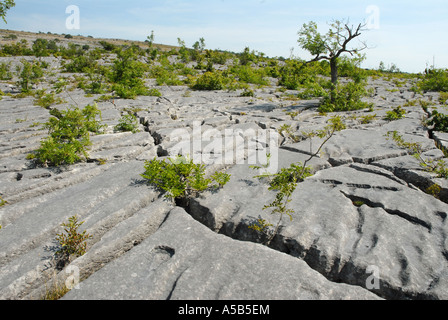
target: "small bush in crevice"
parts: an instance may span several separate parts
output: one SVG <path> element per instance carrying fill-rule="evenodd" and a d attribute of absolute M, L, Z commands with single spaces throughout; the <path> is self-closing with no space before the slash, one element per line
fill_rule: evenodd
<path fill-rule="evenodd" d="M 404 118 L 404 116 L 406 112 L 401 106 L 399 106 L 390 111 L 387 111 L 386 114 L 385 119 L 389 121 L 399 120 L 400 119 Z"/>
<path fill-rule="evenodd" d="M 370 105 L 366 102 L 363 102 L 361 99 L 366 96 L 368 92 L 365 87 L 365 82 L 362 81 L 360 82 L 351 81 L 346 84 L 338 84 L 335 88 L 330 90 L 330 94 L 324 97 L 322 103 L 319 108 L 319 111 L 324 112 L 329 112 L 350 111 L 363 109 L 368 107 Z"/>
<path fill-rule="evenodd" d="M 115 131 L 127 132 L 131 132 L 134 133 L 139 132 L 138 125 L 139 127 L 139 122 L 136 116 L 132 114 L 125 114 L 120 118 L 119 122 L 114 128 Z"/>
<path fill-rule="evenodd" d="M 216 171 L 210 178 L 205 178 L 205 165 L 193 163 L 193 160 L 182 156 L 178 156 L 174 158 L 159 160 L 155 158 L 150 161 L 146 161 L 144 166 L 145 171 L 141 176 L 151 184 L 156 186 L 159 189 L 166 192 L 165 197 L 170 198 L 175 202 L 187 205 L 190 198 L 198 195 L 199 193 L 211 188 L 217 188 L 222 187 L 230 180 L 230 175 L 223 172 Z"/>
<path fill-rule="evenodd" d="M 99 116 L 101 119 L 101 111 L 95 106 L 88 105 L 84 109 L 74 108 L 69 108 L 63 112 L 53 108 L 50 112 L 52 116 L 44 126 L 48 130 L 49 136 L 45 139 L 41 141 L 41 147 L 34 152 L 28 155 L 26 159 L 33 159 L 43 166 L 58 166 L 64 164 L 72 164 L 88 157 L 87 152 L 87 147 L 91 145 L 90 138 L 90 132 L 99 133 L 103 126 L 95 118 Z"/>
<path fill-rule="evenodd" d="M 56 239 L 58 242 L 60 247 L 55 253 L 56 259 L 60 265 L 57 267 L 62 268 L 66 263 L 70 261 L 73 256 L 81 256 L 85 254 L 87 245 L 86 241 L 93 236 L 86 234 L 85 230 L 80 233 L 78 228 L 85 222 L 83 221 L 79 222 L 77 216 L 73 216 L 69 218 L 67 223 L 62 223 L 61 226 L 64 227 L 64 233 L 57 234 Z"/>

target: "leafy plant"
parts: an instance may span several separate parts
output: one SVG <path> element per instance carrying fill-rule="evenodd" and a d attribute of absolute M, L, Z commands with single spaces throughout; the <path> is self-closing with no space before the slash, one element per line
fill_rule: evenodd
<path fill-rule="evenodd" d="M 448 132 L 448 116 L 445 115 L 437 112 L 436 110 L 433 110 L 430 119 L 427 120 L 426 125 L 431 126 L 432 126 L 432 130 L 437 131 L 444 132 Z"/>
<path fill-rule="evenodd" d="M 367 108 L 369 104 L 360 100 L 368 94 L 368 92 L 366 89 L 366 84 L 364 81 L 358 82 L 350 81 L 345 84 L 338 84 L 335 88 L 331 90 L 332 94 L 325 96 L 319 108 L 319 111 L 324 112 L 352 111 Z"/>
<path fill-rule="evenodd" d="M 304 163 L 291 164 L 289 168 L 281 168 L 279 172 L 273 174 L 266 171 L 254 177 L 261 179 L 269 179 L 269 189 L 277 192 L 274 200 L 270 203 L 265 205 L 262 210 L 271 209 L 271 214 L 278 214 L 279 218 L 273 230 L 269 230 L 273 225 L 261 218 L 249 226 L 249 228 L 267 235 L 266 245 L 269 245 L 275 236 L 277 234 L 283 218 L 286 214 L 292 221 L 294 210 L 287 207 L 291 199 L 291 197 L 297 186 L 301 182 L 306 178 L 312 175 L 312 168 L 306 165 L 310 160 L 319 154 L 325 143 L 333 136 L 335 132 L 345 129 L 345 125 L 338 115 L 328 120 L 330 123 L 323 129 L 309 134 L 309 137 L 316 136 L 324 139 L 319 148 L 306 159 Z M 267 157 L 267 164 L 263 166 L 251 166 L 252 169 L 262 170 L 269 167 L 270 154 Z"/>
<path fill-rule="evenodd" d="M 48 130 L 49 136 L 45 139 L 41 141 L 41 147 L 27 157 L 29 159 L 35 159 L 41 164 L 45 166 L 53 165 L 58 166 L 62 164 L 72 164 L 81 160 L 81 157 L 87 158 L 87 147 L 91 144 L 89 132 L 98 132 L 103 127 L 96 119 L 97 116 L 101 116 L 101 111 L 95 106 L 88 105 L 84 109 L 74 108 L 69 108 L 65 111 L 60 111 L 57 109 L 53 109 L 49 112 L 52 116 L 44 126 Z"/>
<path fill-rule="evenodd" d="M 39 78 L 43 77 L 43 71 L 39 64 L 37 63 L 31 63 L 25 60 L 22 60 L 22 68 L 18 67 L 19 77 L 18 84 L 21 88 L 21 91 L 25 93 L 29 93 L 31 89 L 31 85 L 37 83 Z"/>
<path fill-rule="evenodd" d="M 280 127 L 278 130 L 279 133 L 283 136 L 289 139 L 293 142 L 298 142 L 301 140 L 300 136 L 296 135 L 293 130 L 291 126 L 292 125 L 285 124 L 281 126 Z"/>
<path fill-rule="evenodd" d="M 370 123 L 374 120 L 375 120 L 377 115 L 375 114 L 371 115 L 366 115 L 361 117 L 361 124 L 366 124 Z"/>
<path fill-rule="evenodd" d="M 2 199 L 1 195 L 0 197 L 0 207 L 1 207 L 7 204 L 8 202 L 6 200 Z"/>
<path fill-rule="evenodd" d="M 61 261 L 65 262 L 69 261 L 73 255 L 77 256 L 81 256 L 85 254 L 87 245 L 86 241 L 93 236 L 86 234 L 86 230 L 80 233 L 78 228 L 85 222 L 83 221 L 79 222 L 77 215 L 70 217 L 66 223 L 62 223 L 61 226 L 64 228 L 64 232 L 57 234 L 56 239 L 61 247 L 55 252 L 55 256 Z"/>
<path fill-rule="evenodd" d="M 142 62 L 138 61 L 138 56 L 136 50 L 132 47 L 125 50 L 118 51 L 117 56 L 112 67 L 112 71 L 110 75 L 110 79 L 113 84 L 112 88 L 120 98 L 133 99 L 138 95 L 148 95 L 148 90 L 145 85 L 143 79 L 144 74 L 148 67 Z"/>
<path fill-rule="evenodd" d="M 120 118 L 119 123 L 113 128 L 117 131 L 121 131 L 124 132 L 129 131 L 133 133 L 135 133 L 139 131 L 138 127 L 139 123 L 137 117 L 133 114 L 125 114 Z"/>
<path fill-rule="evenodd" d="M 7 63 L 4 62 L 0 63 L 0 80 L 11 80 L 13 76 L 10 70 L 11 63 Z"/>
<path fill-rule="evenodd" d="M 141 176 L 149 182 L 166 193 L 165 197 L 170 198 L 174 201 L 188 201 L 189 198 L 212 187 L 221 187 L 229 181 L 231 175 L 221 172 L 216 172 L 209 178 L 205 178 L 205 166 L 200 164 L 195 164 L 192 160 L 182 156 L 178 156 L 174 158 L 159 160 L 155 159 L 145 162 L 145 171 Z"/>
<path fill-rule="evenodd" d="M 389 131 L 386 135 L 387 139 L 392 139 L 396 144 L 399 147 L 406 150 L 415 158 L 419 161 L 419 164 L 425 171 L 435 173 L 437 174 L 437 177 L 442 178 L 448 179 L 448 165 L 445 160 L 441 159 L 436 161 L 431 159 L 425 159 L 422 157 L 423 149 L 420 143 L 414 142 L 409 142 L 405 141 L 401 135 L 396 131 Z"/>
<path fill-rule="evenodd" d="M 432 185 L 425 190 L 426 193 L 431 195 L 436 198 L 439 199 L 441 190 L 442 190 L 441 186 L 436 183 Z"/>
<path fill-rule="evenodd" d="M 399 120 L 400 119 L 404 118 L 404 116 L 406 112 L 401 106 L 399 106 L 390 111 L 387 111 L 386 114 L 385 119 L 389 121 Z"/>
<path fill-rule="evenodd" d="M 225 81 L 222 76 L 221 73 L 215 72 L 207 72 L 203 74 L 203 75 L 196 79 L 196 80 L 190 87 L 191 89 L 198 90 L 222 90 L 224 87 L 224 83 Z"/>
<path fill-rule="evenodd" d="M 448 98 L 448 92 L 440 92 L 439 95 L 439 103 L 443 105 L 443 104 L 447 104 Z"/>
<path fill-rule="evenodd" d="M 36 98 L 34 102 L 35 104 L 47 109 L 52 105 L 55 104 L 60 104 L 65 102 L 62 98 L 56 97 L 54 92 L 48 93 L 47 94 L 45 90 L 39 90 L 35 93 Z"/>
<path fill-rule="evenodd" d="M 448 70 L 438 69 L 430 69 L 426 74 L 422 80 L 418 84 L 419 88 L 425 91 L 431 91 L 448 92 Z"/>

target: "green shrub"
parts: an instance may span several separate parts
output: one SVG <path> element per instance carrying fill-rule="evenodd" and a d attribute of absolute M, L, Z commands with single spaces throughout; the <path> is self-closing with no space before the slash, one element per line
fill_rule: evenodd
<path fill-rule="evenodd" d="M 117 57 L 114 62 L 111 73 L 109 74 L 111 83 L 113 83 L 112 88 L 120 98 L 134 98 L 138 95 L 148 95 L 148 90 L 145 85 L 143 79 L 144 74 L 147 70 L 147 65 L 137 60 L 139 59 L 135 49 L 132 47 L 126 50 L 121 50 L 117 52 Z"/>
<path fill-rule="evenodd" d="M 23 39 L 21 40 L 16 42 L 10 45 L 6 44 L 1 46 L 1 51 L 2 55 L 15 56 L 29 56 L 33 55 L 33 51 L 28 47 L 28 43 L 27 40 Z"/>
<path fill-rule="evenodd" d="M 441 69 L 431 69 L 418 84 L 419 88 L 426 91 L 431 91 L 448 92 L 448 69 L 445 70 Z"/>
<path fill-rule="evenodd" d="M 432 126 L 432 130 L 437 131 L 444 132 L 448 132 L 448 116 L 437 112 L 436 110 L 432 110 L 431 118 L 426 122 L 426 125 L 431 126 Z"/>
<path fill-rule="evenodd" d="M 335 89 L 331 89 L 329 95 L 324 98 L 319 108 L 319 112 L 329 112 L 350 111 L 363 109 L 368 107 L 370 105 L 367 103 L 362 101 L 361 99 L 366 96 L 368 92 L 365 87 L 365 82 L 361 82 L 357 83 L 353 81 L 350 81 L 346 84 L 338 84 Z"/>
<path fill-rule="evenodd" d="M 1 63 L 0 64 L 0 80 L 11 80 L 13 76 L 11 71 L 10 70 L 11 63 L 10 62 L 8 63 L 3 62 Z"/>
<path fill-rule="evenodd" d="M 78 73 L 82 73 L 90 71 L 88 70 L 90 69 L 94 69 L 96 66 L 96 61 L 90 56 L 83 56 L 85 55 L 76 57 L 69 63 L 64 66 L 66 72 Z"/>
<path fill-rule="evenodd" d="M 209 178 L 205 178 L 205 166 L 200 164 L 195 164 L 192 160 L 181 156 L 174 158 L 159 160 L 155 159 L 145 162 L 145 171 L 141 176 L 151 184 L 155 185 L 159 189 L 167 193 L 165 196 L 176 201 L 188 201 L 189 198 L 202 192 L 209 188 L 223 187 L 229 180 L 231 176 L 223 172 L 216 172 Z"/>
<path fill-rule="evenodd" d="M 389 121 L 399 120 L 400 119 L 404 118 L 404 116 L 406 112 L 401 106 L 399 106 L 390 111 L 388 111 L 387 110 L 385 119 Z"/>
<path fill-rule="evenodd" d="M 160 97 L 162 96 L 161 92 L 157 89 L 156 88 L 152 88 L 148 90 L 148 95 L 151 96 Z"/>
<path fill-rule="evenodd" d="M 270 203 L 265 205 L 262 210 L 271 209 L 271 214 L 278 214 L 279 218 L 273 230 L 268 229 L 274 225 L 263 219 L 259 219 L 248 227 L 267 236 L 266 244 L 269 245 L 277 233 L 283 218 L 286 214 L 292 221 L 294 210 L 287 207 L 291 201 L 291 197 L 299 183 L 303 181 L 308 177 L 312 175 L 312 168 L 306 165 L 313 158 L 319 154 L 324 144 L 338 131 L 344 130 L 346 127 L 339 115 L 328 120 L 329 124 L 321 130 L 314 131 L 307 134 L 309 139 L 315 136 L 325 139 L 314 153 L 311 149 L 311 141 L 310 144 L 310 150 L 311 156 L 302 163 L 291 164 L 290 167 L 282 168 L 277 173 L 263 172 L 255 177 L 261 179 L 269 179 L 269 185 L 268 189 L 277 192 L 274 200 Z M 270 154 L 267 155 L 268 160 L 266 165 L 260 166 L 251 166 L 251 168 L 259 170 L 268 168 L 269 164 Z"/>
<path fill-rule="evenodd" d="M 139 122 L 136 116 L 132 114 L 125 114 L 120 118 L 119 122 L 114 128 L 115 131 L 127 132 L 128 131 L 135 133 L 139 131 L 138 126 L 139 126 Z"/>
<path fill-rule="evenodd" d="M 440 92 L 439 95 L 439 100 L 438 98 L 439 103 L 443 105 L 443 104 L 447 104 L 448 100 L 448 92 Z"/>
<path fill-rule="evenodd" d="M 22 68 L 18 67 L 19 76 L 18 85 L 20 86 L 23 93 L 29 93 L 31 90 L 31 85 L 37 83 L 44 73 L 39 63 L 31 63 L 25 60 L 22 60 Z"/>
<path fill-rule="evenodd" d="M 235 65 L 231 67 L 229 72 L 233 74 L 238 80 L 242 82 L 247 83 L 262 85 L 267 85 L 270 83 L 269 82 L 266 78 L 266 74 L 265 70 L 260 68 L 258 69 L 245 65 Z"/>
<path fill-rule="evenodd" d="M 198 90 L 220 90 L 224 89 L 225 80 L 221 73 L 217 72 L 206 72 L 195 80 L 195 81 L 190 87 L 191 89 Z"/>
<path fill-rule="evenodd" d="M 56 104 L 60 104 L 65 102 L 62 98 L 56 97 L 55 98 L 55 93 L 51 92 L 52 93 L 46 93 L 45 90 L 38 90 L 35 95 L 36 99 L 34 100 L 34 104 L 38 105 L 44 108 L 48 109 L 51 105 Z"/>
<path fill-rule="evenodd" d="M 246 47 L 243 52 L 238 55 L 239 59 L 239 63 L 244 66 L 253 63 L 257 63 L 258 61 L 257 55 L 256 55 L 254 51 L 250 51 L 250 47 Z"/>
<path fill-rule="evenodd" d="M 37 38 L 33 43 L 32 48 L 33 54 L 37 57 L 45 57 L 55 53 L 58 52 L 58 47 L 55 41 L 54 40 L 48 41 L 47 39 Z"/>
<path fill-rule="evenodd" d="M 93 236 L 86 234 L 85 230 L 80 233 L 78 228 L 85 222 L 83 221 L 79 222 L 77 216 L 73 216 L 69 218 L 67 223 L 63 223 L 60 225 L 64 228 L 64 232 L 57 234 L 56 239 L 58 241 L 60 248 L 55 252 L 55 256 L 56 256 L 60 263 L 64 264 L 67 262 L 69 262 L 72 256 L 81 256 L 85 254 L 87 245 L 86 241 Z"/>
<path fill-rule="evenodd" d="M 448 179 L 448 164 L 445 160 L 441 159 L 436 161 L 432 159 L 425 159 L 422 157 L 423 149 L 421 144 L 416 142 L 409 142 L 405 141 L 401 135 L 396 131 L 390 131 L 385 135 L 388 139 L 392 139 L 396 144 L 400 148 L 404 149 L 420 162 L 418 163 L 425 171 L 437 174 L 437 178 L 443 178 Z"/>
<path fill-rule="evenodd" d="M 90 139 L 90 132 L 98 132 L 103 127 L 96 119 L 97 116 L 101 116 L 100 110 L 95 106 L 88 105 L 84 109 L 74 108 L 69 108 L 63 112 L 53 108 L 50 112 L 52 116 L 44 126 L 48 130 L 49 136 L 45 139 L 41 141 L 41 146 L 32 154 L 27 157 L 29 159 L 34 159 L 39 163 L 45 166 L 58 166 L 64 164 L 72 164 L 76 162 L 81 161 L 82 157 L 87 158 L 87 147 L 91 144 Z"/>

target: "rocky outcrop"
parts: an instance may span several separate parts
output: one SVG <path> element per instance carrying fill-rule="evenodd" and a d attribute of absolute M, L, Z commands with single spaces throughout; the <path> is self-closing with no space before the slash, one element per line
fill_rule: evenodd
<path fill-rule="evenodd" d="M 427 112 L 419 106 L 407 106 L 405 118 L 397 121 L 384 121 L 385 112 L 412 99 L 435 100 L 432 94 L 417 95 L 404 87 L 397 91 L 386 91 L 394 85 L 386 80 L 369 80 L 376 93 L 368 99 L 374 104 L 374 112 L 364 110 L 339 114 L 348 128 L 335 134 L 309 162 L 314 174 L 298 185 L 288 206 L 295 211 L 291 220 L 285 216 L 276 235 L 268 246 L 262 244 L 266 237 L 248 227 L 261 217 L 275 225 L 279 217 L 262 208 L 275 198 L 275 193 L 251 166 L 266 160 L 266 153 L 271 153 L 275 170 L 306 160 L 319 149 L 323 139 L 295 139 L 278 133 L 278 129 L 287 124 L 298 138 L 303 131 L 322 129 L 332 114 L 322 115 L 316 111 L 317 101 L 288 101 L 279 96 L 275 88 L 254 89 L 255 97 L 241 97 L 239 92 L 212 91 L 208 92 L 191 91 L 185 86 L 158 86 L 163 97 L 138 97 L 134 100 L 118 100 L 98 103 L 106 129 L 105 134 L 91 135 L 92 144 L 87 162 L 54 168 L 38 167 L 26 158 L 47 134 L 40 124 L 50 117 L 48 110 L 35 105 L 33 98 L 4 96 L 0 103 L 0 195 L 6 202 L 0 210 L 0 299 L 40 299 L 54 284 L 71 282 L 76 285 L 63 299 L 448 299 L 447 180 L 424 170 L 416 159 L 385 136 L 387 132 L 396 130 L 407 141 L 421 143 L 426 158 L 436 160 L 444 158 L 443 148 L 447 142 L 446 134 L 428 131 L 420 121 Z M 208 170 L 220 168 L 231 174 L 231 180 L 223 188 L 205 192 L 183 208 L 177 207 L 141 179 L 145 160 L 177 155 L 188 155 L 205 163 Z M 56 235 L 62 231 L 61 224 L 76 213 L 84 223 L 81 228 L 91 235 L 86 254 L 62 266 L 55 261 Z M 131 110 L 140 120 L 139 133 L 113 132 L 122 113 Z M 69 102 L 51 107 L 64 108 L 74 101 L 81 105 L 93 104 L 98 95 L 86 97 L 80 89 L 59 95 Z M 440 186 L 439 194 L 430 194 L 427 189 L 435 184 Z M 6 93 L 15 89 L 3 83 L 2 90 Z M 285 111 L 298 111 L 293 120 Z M 376 115 L 369 121 L 360 121 L 369 115 Z"/>

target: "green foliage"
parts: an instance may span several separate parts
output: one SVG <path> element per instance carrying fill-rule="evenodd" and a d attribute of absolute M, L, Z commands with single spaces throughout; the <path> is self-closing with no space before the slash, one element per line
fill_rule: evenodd
<path fill-rule="evenodd" d="M 243 52 L 239 54 L 239 61 L 240 65 L 244 65 L 242 66 L 248 65 L 252 63 L 257 63 L 258 61 L 258 59 L 254 51 L 250 51 L 250 48 L 246 46 Z"/>
<path fill-rule="evenodd" d="M 418 160 L 420 165 L 425 171 L 437 174 L 437 178 L 443 178 L 448 179 L 448 165 L 445 160 L 441 159 L 436 161 L 431 159 L 425 159 L 422 157 L 423 149 L 420 143 L 414 142 L 409 142 L 405 141 L 401 135 L 399 135 L 397 131 L 389 131 L 386 135 L 387 139 L 392 139 L 396 144 L 399 147 L 406 150 L 414 157 Z"/>
<path fill-rule="evenodd" d="M 120 118 L 119 122 L 114 128 L 115 131 L 119 131 L 124 132 L 129 131 L 133 133 L 135 133 L 139 131 L 138 127 L 139 123 L 137 117 L 133 114 L 125 114 Z"/>
<path fill-rule="evenodd" d="M 319 112 L 329 112 L 350 111 L 363 109 L 368 107 L 369 104 L 360 100 L 368 94 L 366 87 L 366 83 L 362 81 L 362 82 L 349 81 L 348 83 L 344 84 L 338 84 L 331 92 L 328 96 L 325 96 L 319 108 Z"/>
<path fill-rule="evenodd" d="M 317 156 L 324 145 L 336 132 L 347 128 L 338 115 L 328 120 L 329 124 L 323 129 L 308 133 L 310 140 L 314 135 L 324 139 L 316 152 L 312 153 L 310 157 L 303 163 L 292 164 L 287 168 L 281 168 L 280 171 L 274 174 L 266 171 L 269 166 L 270 154 L 266 155 L 268 160 L 266 164 L 262 166 L 251 166 L 252 169 L 265 170 L 265 171 L 254 177 L 261 179 L 269 179 L 269 185 L 268 189 L 277 192 L 274 200 L 270 203 L 265 205 L 262 210 L 271 209 L 271 214 L 279 214 L 279 219 L 273 231 L 269 231 L 269 227 L 274 225 L 268 223 L 263 219 L 259 219 L 248 227 L 269 236 L 266 243 L 268 246 L 277 233 L 284 215 L 286 215 L 292 220 L 294 212 L 293 209 L 288 208 L 292 195 L 298 184 L 308 177 L 312 175 L 312 168 L 306 165 L 313 157 Z"/>
<path fill-rule="evenodd" d="M 11 70 L 10 72 L 11 63 L 7 63 L 3 62 L 1 63 L 0 64 L 0 80 L 11 80 L 13 76 Z"/>
<path fill-rule="evenodd" d="M 58 166 L 64 164 L 72 164 L 76 162 L 81 161 L 81 157 L 87 158 L 87 147 L 91 144 L 90 139 L 90 132 L 98 132 L 103 127 L 96 119 L 97 116 L 101 116 L 101 111 L 95 106 L 88 105 L 84 109 L 74 108 L 69 108 L 65 111 L 60 111 L 54 108 L 49 112 L 52 116 L 44 126 L 48 131 L 49 135 L 46 139 L 42 140 L 40 148 L 35 151 L 35 153 L 27 157 L 30 159 L 36 159 L 37 162 L 45 166 L 51 165 Z"/>
<path fill-rule="evenodd" d="M 431 91 L 448 92 L 448 69 L 442 70 L 444 69 L 430 69 L 427 73 L 422 80 L 418 84 L 419 88 L 425 91 Z"/>
<path fill-rule="evenodd" d="M 38 90 L 35 95 L 36 97 L 34 104 L 35 104 L 47 109 L 52 105 L 55 104 L 60 104 L 65 102 L 62 98 L 56 97 L 54 92 L 48 93 L 46 93 L 46 91 L 42 89 L 43 90 Z"/>
<path fill-rule="evenodd" d="M 302 139 L 298 135 L 294 134 L 294 131 L 291 126 L 292 125 L 284 124 L 283 125 L 279 127 L 278 131 L 280 134 L 288 139 L 292 140 L 293 143 L 298 142 Z"/>
<path fill-rule="evenodd" d="M 25 60 L 22 60 L 22 68 L 18 67 L 18 72 L 20 72 L 19 76 L 18 85 L 20 86 L 23 93 L 29 93 L 31 90 L 31 85 L 37 83 L 43 75 L 43 71 L 40 64 L 36 62 L 35 63 L 31 63 Z"/>
<path fill-rule="evenodd" d="M 319 83 L 315 82 L 308 82 L 304 85 L 305 89 L 305 90 L 299 93 L 297 96 L 299 99 L 303 99 L 306 100 L 321 97 L 327 98 L 328 97 L 328 93 L 327 92 Z"/>
<path fill-rule="evenodd" d="M 447 104 L 448 100 L 448 92 L 440 92 L 439 95 L 439 103 L 443 105 L 443 104 Z"/>
<path fill-rule="evenodd" d="M 436 110 L 432 110 L 431 118 L 427 120 L 426 125 L 431 126 L 432 126 L 432 130 L 442 132 L 448 132 L 448 116 L 437 112 Z"/>
<path fill-rule="evenodd" d="M 212 175 L 211 176 L 212 180 L 213 180 L 222 188 L 226 183 L 230 181 L 230 176 L 232 175 L 222 172 L 217 171 Z"/>
<path fill-rule="evenodd" d="M 439 200 L 440 194 L 442 190 L 441 186 L 435 183 L 435 184 L 432 185 L 425 190 L 426 193 L 431 195 Z"/>
<path fill-rule="evenodd" d="M 0 207 L 1 207 L 7 204 L 8 202 L 6 200 L 2 199 L 1 195 L 0 197 Z"/>
<path fill-rule="evenodd" d="M 33 52 L 29 47 L 28 49 L 28 44 L 27 40 L 23 39 L 21 40 L 9 45 L 8 44 L 2 45 L 1 50 L 1 55 L 4 56 L 29 56 L 33 54 Z"/>
<path fill-rule="evenodd" d="M 138 95 L 148 95 L 148 90 L 145 85 L 143 79 L 144 74 L 147 70 L 147 65 L 142 62 L 138 61 L 138 56 L 136 50 L 132 47 L 125 50 L 121 50 L 117 51 L 117 57 L 114 62 L 110 76 L 110 80 L 113 84 L 112 88 L 120 98 L 133 99 Z"/>
<path fill-rule="evenodd" d="M 148 95 L 150 96 L 161 97 L 162 95 L 162 94 L 159 90 L 155 88 L 152 88 L 148 90 Z"/>
<path fill-rule="evenodd" d="M 84 72 L 84 73 L 89 71 L 95 68 L 97 64 L 97 63 L 93 57 L 93 56 L 88 55 L 90 56 L 81 55 L 83 56 L 78 56 L 76 57 L 69 63 L 64 66 L 66 72 L 78 73 Z"/>
<path fill-rule="evenodd" d="M 307 24 L 303 24 L 302 29 L 298 33 L 299 37 L 298 42 L 301 47 L 306 50 L 312 55 L 319 55 L 326 52 L 327 49 L 325 36 L 323 36 L 318 32 L 316 22 L 311 21 Z"/>
<path fill-rule="evenodd" d="M 224 86 L 226 81 L 220 72 L 205 72 L 204 74 L 197 78 L 194 82 L 190 87 L 191 89 L 196 90 L 220 90 L 224 89 Z"/>
<path fill-rule="evenodd" d="M 230 68 L 229 73 L 233 74 L 240 82 L 262 85 L 268 85 L 269 81 L 266 78 L 266 73 L 264 69 L 260 68 L 254 68 L 250 66 L 246 65 L 235 65 Z"/>
<path fill-rule="evenodd" d="M 361 117 L 361 124 L 366 124 L 370 123 L 374 120 L 375 120 L 377 115 L 375 114 L 371 115 L 366 115 Z"/>
<path fill-rule="evenodd" d="M 254 97 L 255 95 L 254 91 L 253 90 L 248 88 L 244 88 L 243 92 L 239 95 L 242 97 Z"/>
<path fill-rule="evenodd" d="M 110 52 L 115 50 L 119 47 L 109 42 L 105 41 L 101 40 L 103 41 L 99 41 L 99 43 L 105 51 L 109 51 Z"/>
<path fill-rule="evenodd" d="M 78 228 L 85 222 L 83 221 L 79 222 L 77 216 L 73 216 L 68 219 L 68 222 L 60 224 L 64 228 L 64 232 L 57 234 L 56 239 L 61 247 L 55 252 L 55 256 L 60 259 L 69 261 L 71 256 L 81 256 L 85 254 L 87 245 L 86 241 L 93 236 L 86 234 L 85 230 L 80 233 Z"/>
<path fill-rule="evenodd" d="M 6 18 L 6 12 L 11 9 L 11 8 L 15 6 L 15 1 L 13 0 L 5 0 L 1 2 L 0 3 L 0 17 L 2 18 L 5 23 L 7 23 Z"/>
<path fill-rule="evenodd" d="M 406 112 L 401 106 L 399 106 L 390 111 L 387 111 L 386 114 L 385 119 L 389 121 L 399 120 L 400 119 L 404 118 L 404 116 Z"/>
<path fill-rule="evenodd" d="M 212 187 L 221 187 L 229 181 L 230 175 L 220 172 L 216 172 L 209 178 L 205 178 L 205 166 L 200 164 L 195 164 L 192 160 L 181 156 L 174 158 L 159 160 L 155 159 L 145 162 L 145 171 L 141 176 L 151 184 L 155 185 L 159 189 L 166 192 L 166 197 L 175 200 L 187 200 L 192 196 Z"/>
<path fill-rule="evenodd" d="M 38 38 L 33 42 L 32 49 L 34 56 L 39 57 L 45 57 L 51 55 L 49 54 L 54 54 L 58 52 L 58 47 L 55 41 L 53 40 L 49 41 L 46 39 Z"/>

